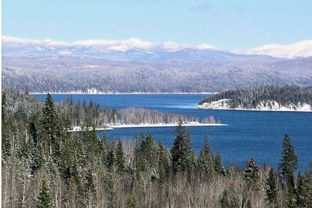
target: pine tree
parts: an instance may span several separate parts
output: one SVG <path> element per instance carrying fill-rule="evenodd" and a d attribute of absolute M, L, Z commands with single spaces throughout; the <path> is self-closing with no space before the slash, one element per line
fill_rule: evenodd
<path fill-rule="evenodd" d="M 257 189 L 259 184 L 260 176 L 260 169 L 258 165 L 256 163 L 254 159 L 251 159 L 247 161 L 247 167 L 244 172 L 244 178 L 248 185 L 251 186 L 252 186 Z"/>
<path fill-rule="evenodd" d="M 266 200 L 267 200 L 270 207 L 276 207 L 277 202 L 277 198 L 278 190 L 276 182 L 276 176 L 274 172 L 273 168 L 271 168 L 269 174 L 268 178 L 266 180 L 266 189 L 265 187 L 266 195 Z"/>
<path fill-rule="evenodd" d="M 190 134 L 186 127 L 182 125 L 182 121 L 180 119 L 176 128 L 175 133 L 176 138 L 171 149 L 172 162 L 172 166 L 174 173 L 181 172 L 189 171 L 192 169 L 194 160 L 191 144 L 191 139 Z"/>
<path fill-rule="evenodd" d="M 124 153 L 122 145 L 122 141 L 120 139 L 119 141 L 116 148 L 116 160 L 117 170 L 119 173 L 123 173 L 125 169 L 125 160 Z"/>
<path fill-rule="evenodd" d="M 42 182 L 39 194 L 37 200 L 37 206 L 35 207 L 40 208 L 52 208 L 52 200 L 47 183 L 46 182 L 44 178 L 42 181 Z"/>
<path fill-rule="evenodd" d="M 212 175 L 214 171 L 213 162 L 210 145 L 209 146 L 208 139 L 206 136 L 204 144 L 200 152 L 200 154 L 197 160 L 197 162 L 198 168 L 202 176 L 203 175 Z"/>
<path fill-rule="evenodd" d="M 310 165 L 308 170 L 306 170 L 304 174 L 303 191 L 305 194 L 304 200 L 307 205 L 307 207 L 312 207 L 312 161 L 310 161 Z"/>
<path fill-rule="evenodd" d="M 11 153 L 11 147 L 10 136 L 13 134 L 12 129 L 13 124 L 10 117 L 7 115 L 6 104 L 6 94 L 4 91 L 2 94 L 2 100 L 1 113 L 2 118 L 1 119 L 2 121 L 1 126 L 2 124 L 1 139 L 2 151 L 1 151 L 3 159 L 7 158 Z"/>
<path fill-rule="evenodd" d="M 288 185 L 292 184 L 293 182 L 294 173 L 297 168 L 298 164 L 298 160 L 296 154 L 295 156 L 295 151 L 291 141 L 288 135 L 286 134 L 284 138 L 283 144 L 282 146 L 283 148 L 282 153 L 282 157 L 280 165 L 281 171 L 283 178 Z"/>
<path fill-rule="evenodd" d="M 103 131 L 102 139 L 99 142 L 98 140 L 99 146 L 99 148 L 101 156 L 102 163 L 105 164 L 107 156 L 108 151 L 107 142 L 107 135 L 105 131 Z"/>
<path fill-rule="evenodd" d="M 31 119 L 29 126 L 29 133 L 31 137 L 33 145 L 33 146 L 37 146 L 39 142 L 39 130 L 37 126 L 37 117 L 35 116 L 34 115 Z"/>
<path fill-rule="evenodd" d="M 165 180 L 169 177 L 170 167 L 170 157 L 169 153 L 166 148 L 162 142 L 160 142 L 159 145 L 159 154 L 158 164 L 159 176 L 159 180 L 161 183 L 165 182 Z"/>
<path fill-rule="evenodd" d="M 58 116 L 55 109 L 53 100 L 51 95 L 48 93 L 42 112 L 43 112 L 42 125 L 44 135 L 46 139 L 45 143 L 46 142 L 49 148 L 49 153 L 52 154 L 52 146 L 56 146 L 57 144 L 56 139 L 56 135 L 59 123 L 58 120 Z"/>
<path fill-rule="evenodd" d="M 310 170 L 306 170 L 303 176 L 300 175 L 300 172 L 297 178 L 297 190 L 296 195 L 297 193 L 296 201 L 297 206 L 301 208 L 312 207 L 312 169 Z"/>
<path fill-rule="evenodd" d="M 109 170 L 113 170 L 112 169 L 115 163 L 116 159 L 115 153 L 113 148 L 114 148 L 111 144 L 108 150 L 108 153 L 106 157 L 106 166 Z"/>
<path fill-rule="evenodd" d="M 216 173 L 224 175 L 225 173 L 225 171 L 224 171 L 221 159 L 221 157 L 218 153 L 215 157 L 214 155 L 213 162 L 214 166 L 214 170 Z"/>
<path fill-rule="evenodd" d="M 298 207 L 306 207 L 305 204 L 305 198 L 307 197 L 305 197 L 307 190 L 305 190 L 305 184 L 304 177 L 300 175 L 300 172 L 297 177 L 297 190 L 296 203 Z"/>
<path fill-rule="evenodd" d="M 140 171 L 154 171 L 154 173 L 156 169 L 158 164 L 158 153 L 157 146 L 154 141 L 153 137 L 150 135 L 144 136 L 146 135 L 142 135 L 141 142 L 139 146 L 136 150 L 137 169 Z"/>
<path fill-rule="evenodd" d="M 100 153 L 99 139 L 97 135 L 97 133 L 94 126 L 93 126 L 91 131 L 85 131 L 83 135 L 86 148 L 87 152 L 87 159 L 91 161 L 90 162 L 94 163 L 98 161 L 97 158 L 99 157 L 97 157 Z"/>
<path fill-rule="evenodd" d="M 43 166 L 44 162 L 44 156 L 41 143 L 40 145 L 39 143 L 38 145 L 31 148 L 31 164 L 30 162 L 31 169 L 31 173 L 33 176 L 36 172 L 38 170 Z"/>
<path fill-rule="evenodd" d="M 87 201 L 88 207 L 92 207 L 94 195 L 95 191 L 96 193 L 95 186 L 93 178 L 92 171 L 89 169 L 87 172 L 85 180 L 86 181 L 85 186 L 85 188 L 87 196 Z"/>

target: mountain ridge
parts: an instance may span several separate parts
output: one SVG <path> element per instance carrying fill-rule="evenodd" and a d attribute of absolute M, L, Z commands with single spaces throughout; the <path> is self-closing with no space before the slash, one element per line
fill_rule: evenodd
<path fill-rule="evenodd" d="M 89 47 L 62 46 L 63 43 L 47 41 L 48 46 L 45 50 L 36 48 L 42 46 L 36 42 L 30 44 L 25 40 L 13 40 L 14 44 L 9 46 L 3 43 L 2 56 L 3 87 L 34 92 L 63 92 L 76 91 L 87 92 L 91 89 L 101 92 L 119 93 L 146 92 L 156 93 L 163 92 L 182 92 L 186 93 L 209 92 L 219 92 L 224 90 L 263 85 L 275 85 L 279 86 L 288 85 L 308 86 L 312 84 L 312 57 L 300 58 L 279 58 L 263 55 L 253 55 L 239 54 L 213 49 L 182 48 L 178 50 L 170 50 L 155 47 L 155 50 L 135 49 L 125 51 L 105 50 Z M 65 48 L 70 48 L 72 52 L 66 51 Z"/>
<path fill-rule="evenodd" d="M 175 43 L 176 42 L 169 41 L 162 43 L 154 43 L 141 40 L 137 38 L 130 38 L 126 40 L 81 40 L 72 42 L 54 41 L 49 39 L 43 40 L 35 40 L 15 38 L 6 36 L 2 36 L 3 53 L 7 55 L 11 53 L 15 56 L 18 51 L 23 51 L 23 55 L 29 55 L 33 54 L 37 55 L 47 53 L 50 55 L 55 54 L 53 55 L 59 54 L 63 55 L 70 54 L 75 54 L 81 52 L 92 54 L 114 52 L 122 52 L 126 53 L 132 50 L 147 54 L 169 52 L 175 52 L 187 49 L 192 49 L 198 51 L 204 51 L 225 52 L 233 54 L 248 55 L 263 55 L 281 58 L 286 58 L 307 57 L 312 56 L 312 40 L 306 40 L 284 45 L 275 43 L 261 46 L 251 49 L 238 49 L 231 51 L 222 50 L 210 45 L 205 42 L 195 46 Z"/>

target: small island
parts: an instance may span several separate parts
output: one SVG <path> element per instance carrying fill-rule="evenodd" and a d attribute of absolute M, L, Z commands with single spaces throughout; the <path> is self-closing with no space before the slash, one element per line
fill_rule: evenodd
<path fill-rule="evenodd" d="M 262 86 L 258 87 L 254 87 L 245 89 L 235 90 L 231 90 L 227 91 L 205 98 L 198 103 L 198 109 L 211 109 L 234 110 L 250 110 L 273 111 L 301 111 L 308 112 L 312 111 L 312 87 L 282 86 L 284 87 L 270 86 Z"/>

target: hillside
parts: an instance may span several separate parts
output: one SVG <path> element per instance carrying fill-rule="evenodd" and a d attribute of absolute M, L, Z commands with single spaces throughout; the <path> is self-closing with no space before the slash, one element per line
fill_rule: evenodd
<path fill-rule="evenodd" d="M 246 89 L 238 90 L 234 90 L 226 91 L 221 93 L 204 99 L 200 101 L 198 107 L 204 109 L 233 109 L 240 110 L 244 109 L 257 110 L 273 110 L 286 111 L 290 110 L 297 111 L 312 111 L 312 87 L 303 88 L 292 86 L 277 87 L 271 86 L 262 86 L 260 87 L 255 87 Z"/>
<path fill-rule="evenodd" d="M 27 89 L 31 92 L 60 92 L 79 91 L 86 92 L 90 88 L 94 88 L 98 91 L 107 92 L 212 92 L 263 85 L 296 85 L 304 87 L 312 84 L 312 58 L 285 59 L 276 59 L 265 57 L 254 57 L 242 60 L 238 60 L 227 63 L 210 63 L 199 61 L 172 60 L 151 62 L 133 61 L 114 61 L 91 57 L 57 56 L 29 56 L 25 57 L 3 56 L 3 86 L 7 88 L 13 88 L 19 90 L 23 90 Z"/>

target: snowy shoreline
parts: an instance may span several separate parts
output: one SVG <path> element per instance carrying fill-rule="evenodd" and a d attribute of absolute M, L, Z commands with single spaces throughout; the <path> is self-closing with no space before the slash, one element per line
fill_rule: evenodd
<path fill-rule="evenodd" d="M 220 110 L 237 111 L 253 111 L 270 112 L 307 112 L 305 113 L 310 112 L 312 112 L 312 110 L 302 110 L 286 109 L 282 108 L 278 109 L 259 109 L 251 108 L 253 109 L 236 108 L 207 108 L 200 105 L 198 105 L 197 109 L 208 110 Z"/>
<path fill-rule="evenodd" d="M 167 94 L 171 95 L 169 94 L 217 94 L 220 92 L 103 92 L 91 93 L 75 91 L 72 91 L 68 92 L 31 92 L 28 94 L 33 95 L 51 94 L 70 95 L 133 95 L 131 94 L 136 95 L 154 94 L 156 95 Z"/>
<path fill-rule="evenodd" d="M 299 102 L 295 104 L 291 103 L 288 105 L 282 105 L 278 103 L 278 102 L 274 100 L 262 101 L 255 107 L 257 108 L 244 108 L 241 106 L 239 106 L 235 108 L 231 108 L 231 100 L 229 99 L 221 99 L 216 101 L 206 102 L 197 106 L 198 109 L 202 109 L 221 110 L 227 110 L 248 111 L 258 111 L 279 112 L 312 112 L 312 106 L 306 103 L 301 103 Z"/>
<path fill-rule="evenodd" d="M 120 128 L 146 128 L 165 127 L 174 127 L 178 125 L 176 123 L 172 123 L 164 124 L 160 123 L 158 124 L 126 124 L 110 125 L 104 128 L 95 128 L 96 131 L 108 130 L 112 130 Z M 229 124 L 211 123 L 186 123 L 182 125 L 190 127 L 195 126 L 226 126 Z M 76 128 L 74 127 L 75 128 L 68 131 L 71 132 L 77 132 L 86 131 L 87 129 Z M 88 130 L 92 130 L 91 126 Z"/>
<path fill-rule="evenodd" d="M 276 112 L 296 112 L 300 113 L 298 112 L 305 113 L 311 113 L 312 111 L 312 110 L 298 110 L 286 109 L 288 110 L 284 109 L 257 109 L 253 108 L 249 109 L 237 108 L 202 108 L 198 107 L 198 109 L 205 110 L 220 110 L 237 111 L 259 111 Z"/>

